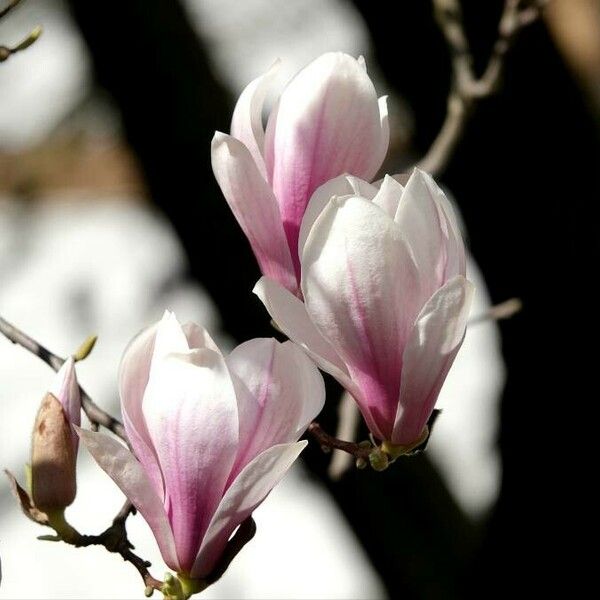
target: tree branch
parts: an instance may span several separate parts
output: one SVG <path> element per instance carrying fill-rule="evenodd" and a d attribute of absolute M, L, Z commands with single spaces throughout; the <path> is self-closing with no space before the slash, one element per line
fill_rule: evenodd
<path fill-rule="evenodd" d="M 435 18 L 445 38 L 451 54 L 452 82 L 448 98 L 446 116 L 440 131 L 426 154 L 417 165 L 433 175 L 439 175 L 446 167 L 453 152 L 461 139 L 468 121 L 478 101 L 497 92 L 501 83 L 506 55 L 512 47 L 519 32 L 526 26 L 537 20 L 547 0 L 505 0 L 504 8 L 498 25 L 498 36 L 487 65 L 480 77 L 476 77 L 473 68 L 473 58 L 464 30 L 460 0 L 433 0 Z"/>
<path fill-rule="evenodd" d="M 51 367 L 54 371 L 58 371 L 66 360 L 53 353 L 19 329 L 1 317 L 0 318 L 0 332 L 10 341 L 21 346 L 39 358 Z M 94 427 L 101 426 L 111 431 L 120 438 L 126 442 L 128 442 L 124 428 L 121 422 L 100 408 L 79 385 L 82 407 L 84 412 Z"/>
<path fill-rule="evenodd" d="M 4 8 L 0 9 L 0 19 L 1 19 L 5 16 L 21 2 L 21 0 L 10 0 L 6 6 Z"/>

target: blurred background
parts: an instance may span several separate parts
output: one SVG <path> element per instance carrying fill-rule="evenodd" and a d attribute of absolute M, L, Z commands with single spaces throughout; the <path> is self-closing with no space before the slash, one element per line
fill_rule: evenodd
<path fill-rule="evenodd" d="M 501 91 L 478 107 L 447 169 L 439 176 L 460 210 L 472 258 L 469 269 L 478 287 L 475 314 L 514 295 L 522 298 L 524 310 L 510 321 L 472 326 L 439 400 L 444 409 L 426 455 L 398 462 L 385 473 L 349 470 L 336 482 L 326 474 L 330 459 L 311 443 L 301 463 L 256 513 L 258 533 L 220 582 L 205 592 L 205 598 L 469 598 L 543 591 L 567 582 L 571 594 L 586 578 L 585 558 L 576 540 L 590 525 L 592 503 L 582 458 L 588 454 L 591 405 L 589 345 L 594 348 L 590 270 L 598 271 L 597 224 L 600 104 L 600 2 L 596 0 L 551 0 L 543 20 L 524 31 L 509 58 Z M 182 320 L 202 322 L 226 348 L 251 337 L 274 335 L 262 305 L 250 292 L 259 274 L 254 259 L 211 174 L 209 146 L 214 130 L 228 131 L 232 108 L 242 88 L 280 57 L 284 66 L 279 84 L 324 51 L 337 50 L 364 55 L 379 94 L 390 94 L 391 150 L 382 172 L 406 172 L 427 150 L 443 122 L 451 73 L 447 48 L 433 18 L 429 1 L 402 0 L 391 14 L 387 4 L 355 0 L 130 0 L 114 4 L 77 0 L 26 0 L 0 23 L 0 45 L 15 45 L 38 23 L 45 33 L 32 47 L 0 64 L 0 314 L 60 355 L 72 353 L 90 332 L 100 335 L 96 350 L 78 369 L 81 383 L 96 401 L 117 415 L 116 371 L 126 341 L 169 308 Z M 4 481 L 0 486 L 1 598 L 142 598 L 142 583 L 134 568 L 102 549 L 77 549 L 34 539 L 45 531 L 23 518 Z M 22 477 L 34 415 L 53 375 L 45 364 L 2 338 L 0 342 L 0 464 Z M 79 463 L 79 494 L 67 516 L 84 533 L 101 532 L 119 509 L 123 496 L 81 451 Z M 494 42 L 503 1 L 462 0 L 465 24 L 478 71 L 484 67 Z M 138 515 L 127 521 L 131 539 L 159 578 L 165 569 L 146 524 Z M 320 422 L 335 431 L 339 390 L 329 381 L 329 402 Z"/>

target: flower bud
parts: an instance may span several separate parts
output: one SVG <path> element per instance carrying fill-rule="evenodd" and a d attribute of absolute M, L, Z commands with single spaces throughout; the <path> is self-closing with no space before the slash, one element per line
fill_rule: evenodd
<path fill-rule="evenodd" d="M 73 502 L 76 494 L 76 452 L 72 440 L 71 426 L 63 407 L 56 397 L 49 393 L 43 399 L 35 421 L 32 437 L 31 476 L 31 496 L 35 506 L 46 513 L 58 511 L 65 508 Z"/>

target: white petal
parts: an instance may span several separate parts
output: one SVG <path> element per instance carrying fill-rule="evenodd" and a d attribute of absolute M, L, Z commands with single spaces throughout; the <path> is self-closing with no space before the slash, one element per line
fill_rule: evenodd
<path fill-rule="evenodd" d="M 253 511 L 265 498 L 274 486 L 280 481 L 306 445 L 306 441 L 275 446 L 258 455 L 251 463 L 246 466 L 234 481 L 225 494 L 210 524 L 191 572 L 192 577 L 203 577 L 210 573 L 224 549 L 228 539 L 236 527 L 250 515 Z"/>
<path fill-rule="evenodd" d="M 101 468 L 111 477 L 148 523 L 157 541 L 165 563 L 172 569 L 179 571 L 179 567 L 174 538 L 161 500 L 156 493 L 150 480 L 141 465 L 129 451 L 121 444 L 107 435 L 86 431 L 78 428 L 77 431 L 83 443 Z"/>
<path fill-rule="evenodd" d="M 241 141 L 249 151 L 264 179 L 266 179 L 266 171 L 263 157 L 264 131 L 262 120 L 263 105 L 269 88 L 280 66 L 281 62 L 278 58 L 268 71 L 248 84 L 238 99 L 233 113 L 231 125 L 231 135 Z"/>
<path fill-rule="evenodd" d="M 418 439 L 433 409 L 442 385 L 463 340 L 474 290 L 474 286 L 462 276 L 456 276 L 435 293 L 423 308 L 416 322 L 405 350 L 403 359 L 402 380 L 392 442 L 400 444 L 409 444 Z"/>
<path fill-rule="evenodd" d="M 380 116 L 380 129 L 379 144 L 373 153 L 372 160 L 371 174 L 369 179 L 372 179 L 377 173 L 384 161 L 387 155 L 389 147 L 390 132 L 387 102 L 387 96 L 383 96 L 378 99 L 378 105 Z"/>
<path fill-rule="evenodd" d="M 445 196 L 430 176 L 416 168 L 408 180 L 395 219 L 404 233 L 408 242 L 412 249 L 424 282 L 430 295 L 446 281 L 458 274 L 465 275 L 465 259 L 464 246 L 451 208 Z"/>
<path fill-rule="evenodd" d="M 302 256 L 304 245 L 314 222 L 332 197 L 337 196 L 339 197 L 351 195 L 368 196 L 374 197 L 378 190 L 366 182 L 358 178 L 344 174 L 328 181 L 319 187 L 312 195 L 305 211 L 300 230 L 298 246 L 299 256 Z"/>
<path fill-rule="evenodd" d="M 190 349 L 185 334 L 174 313 L 166 311 L 156 330 L 156 335 L 154 341 L 154 348 L 152 357 L 151 370 L 154 362 L 160 362 L 166 356 L 173 353 L 185 353 Z"/>
<path fill-rule="evenodd" d="M 271 317 L 277 325 L 291 340 L 300 345 L 315 362 L 325 371 L 329 373 L 347 388 L 354 389 L 347 370 L 345 364 L 331 345 L 322 335 L 311 321 L 305 306 L 299 299 L 275 282 L 263 277 L 256 284 L 253 291 L 261 300 Z"/>
<path fill-rule="evenodd" d="M 394 219 L 398 209 L 404 190 L 404 188 L 393 178 L 387 175 L 385 175 L 377 194 L 373 199 L 373 203 L 380 207 L 390 218 Z"/>
<path fill-rule="evenodd" d="M 251 340 L 235 348 L 226 360 L 236 388 L 240 425 L 240 441 L 236 464 L 230 476 L 230 482 L 240 470 L 262 451 L 274 445 L 296 441 L 304 432 L 310 422 L 322 409 L 325 398 L 325 390 L 322 377 L 315 365 L 297 345 L 290 342 L 281 344 L 271 337 Z"/>
<path fill-rule="evenodd" d="M 297 285 L 295 273 L 277 202 L 270 187 L 259 173 L 249 152 L 243 144 L 230 136 L 217 132 L 213 139 L 211 151 L 213 171 L 224 195 L 239 224 L 247 237 L 261 269 L 262 273 L 278 281 L 288 289 L 295 292 Z"/>
<path fill-rule="evenodd" d="M 120 363 L 118 379 L 122 414 L 126 433 L 132 448 L 153 483 L 155 491 L 162 500 L 164 496 L 164 488 L 158 460 L 145 421 L 142 410 L 142 402 L 145 389 L 148 382 L 156 334 L 160 321 L 144 330 L 133 339 L 126 348 Z"/>
<path fill-rule="evenodd" d="M 205 328 L 193 322 L 187 322 L 182 327 L 190 349 L 197 349 L 206 348 L 220 354 L 222 353 L 210 335 Z"/>

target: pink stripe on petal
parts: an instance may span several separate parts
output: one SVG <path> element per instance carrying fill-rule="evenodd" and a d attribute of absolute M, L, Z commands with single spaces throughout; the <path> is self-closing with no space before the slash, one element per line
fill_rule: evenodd
<path fill-rule="evenodd" d="M 159 461 L 165 484 L 166 508 L 177 546 L 179 561 L 185 572 L 190 570 L 205 531 L 224 490 L 227 478 L 234 461 L 238 442 L 238 417 L 235 393 L 227 368 L 221 355 L 205 348 L 190 351 L 185 354 L 168 355 L 154 362 L 144 397 L 143 408 L 146 421 Z"/>
<path fill-rule="evenodd" d="M 360 389 L 360 397 L 355 397 L 364 415 L 377 425 L 378 432 L 386 436 L 391 434 L 398 398 L 403 349 L 415 319 L 422 305 L 418 271 L 400 230 L 381 208 L 364 199 L 352 197 L 331 201 L 316 221 L 304 247 L 302 288 L 308 313 L 312 321 L 345 363 L 352 379 Z"/>
<path fill-rule="evenodd" d="M 387 142 L 375 89 L 370 79 L 357 60 L 343 53 L 327 53 L 318 58 L 296 75 L 284 90 L 280 98 L 276 120 L 268 124 L 265 141 L 265 153 L 274 193 L 278 201 L 286 235 L 296 270 L 299 274 L 299 259 L 296 252 L 301 221 L 310 196 L 322 184 L 344 172 L 366 179 L 372 179 L 382 162 L 381 149 Z"/>

